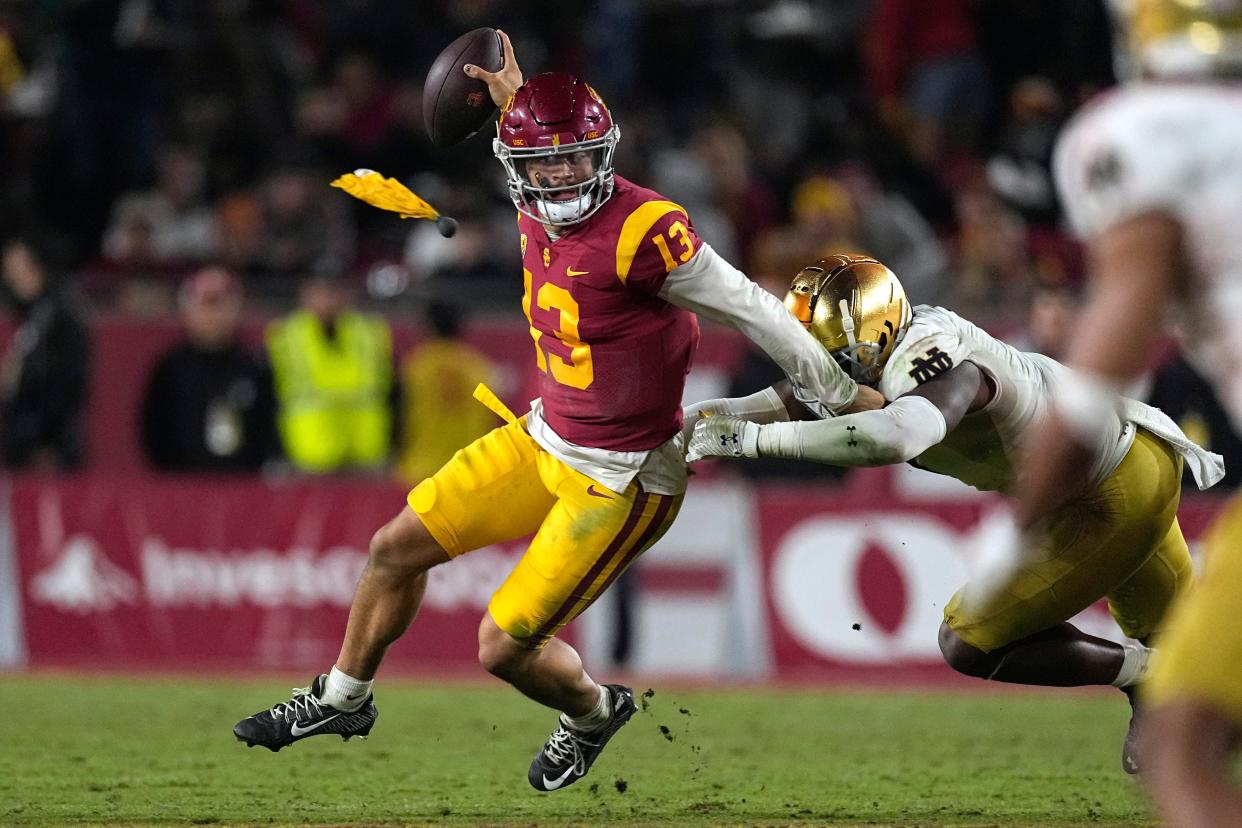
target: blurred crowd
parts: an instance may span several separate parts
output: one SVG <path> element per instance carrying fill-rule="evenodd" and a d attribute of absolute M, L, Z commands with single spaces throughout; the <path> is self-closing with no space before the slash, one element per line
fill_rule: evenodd
<path fill-rule="evenodd" d="M 418 311 L 433 339 L 460 347 L 453 296 L 470 295 L 471 309 L 515 314 L 521 290 L 512 210 L 486 129 L 457 147 L 438 151 L 427 140 L 422 121 L 422 82 L 432 60 L 455 36 L 482 25 L 508 31 L 526 75 L 552 68 L 578 72 L 600 91 L 622 128 L 617 171 L 684 204 L 704 240 L 776 294 L 805 262 L 843 250 L 873 254 L 900 275 L 914 303 L 944 304 L 986 325 L 1017 330 L 1032 347 L 1055 352 L 1058 303 L 1071 309 L 1084 269 L 1080 250 L 1064 231 L 1049 168 L 1054 138 L 1074 109 L 1113 82 L 1109 18 L 1103 0 L 603 0 L 541 4 L 496 0 L 0 0 L 0 222 L 5 240 L 5 283 L 26 339 L 57 352 L 75 377 L 89 370 L 88 311 L 180 315 L 186 340 L 160 364 L 150 383 L 144 422 L 149 459 L 160 468 L 257 467 L 277 454 L 308 471 L 395 464 L 416 480 L 435 453 L 400 441 L 367 444 L 364 432 L 398 433 L 402 422 L 438 416 L 399 390 L 445 372 L 433 348 L 418 364 L 393 354 L 386 319 Z M 401 179 L 461 225 L 456 238 L 443 239 L 429 222 L 404 222 L 355 202 L 326 184 L 359 167 Z M 262 354 L 244 352 L 233 333 L 243 298 L 271 320 Z M 6 357 L 6 407 L 35 370 L 14 381 L 27 354 L 14 344 Z M 81 444 L 71 425 L 57 425 L 60 465 L 80 462 Z M 748 360 L 735 384 L 753 389 L 772 369 Z M 180 406 L 194 408 L 192 440 L 167 421 Z M 323 400 L 348 410 L 357 427 L 330 424 Z M 81 408 L 80 398 L 61 389 L 54 402 L 63 412 Z M 27 296 L 21 274 L 34 270 L 46 284 Z M 488 369 L 471 354 L 462 386 Z M 464 415 L 441 418 L 439 427 L 469 431 Z M 346 435 L 335 445 L 313 435 Z"/>
<path fill-rule="evenodd" d="M 307 274 L 355 280 L 375 299 L 425 298 L 448 280 L 476 279 L 498 306 L 515 295 L 512 250 L 494 241 L 512 235 L 512 213 L 485 132 L 451 150 L 432 149 L 422 124 L 422 81 L 433 58 L 455 36 L 481 25 L 501 26 L 511 35 L 527 75 L 551 67 L 579 72 L 601 91 L 623 127 L 617 169 L 688 206 L 703 238 L 756 278 L 792 272 L 806 257 L 844 248 L 870 252 L 893 266 L 918 300 L 950 303 L 966 311 L 1007 309 L 1041 281 L 1076 279 L 1081 265 L 1062 233 L 1047 167 L 1054 135 L 1069 112 L 1112 80 L 1108 21 L 1100 0 L 766 0 L 600 0 L 549 5 L 496 0 L 362 0 L 346 3 L 317 0 L 42 0 L 0 1 L 0 95 L 4 142 L 0 224 L 40 232 L 91 299 L 128 306 L 171 305 L 175 280 L 201 264 L 220 264 L 241 275 L 250 294 L 286 303 Z M 325 188 L 337 173 L 368 167 L 401 179 L 463 225 L 460 237 L 445 243 L 428 226 L 397 223 Z"/>

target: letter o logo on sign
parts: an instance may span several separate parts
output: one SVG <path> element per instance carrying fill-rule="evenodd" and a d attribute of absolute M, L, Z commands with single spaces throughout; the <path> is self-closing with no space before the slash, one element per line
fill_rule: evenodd
<path fill-rule="evenodd" d="M 940 660 L 936 636 L 946 601 L 966 579 L 966 568 L 957 551 L 963 539 L 957 532 L 924 515 L 877 513 L 845 519 L 825 516 L 803 521 L 784 537 L 776 550 L 772 574 L 772 599 L 777 615 L 792 635 L 805 649 L 831 660 L 867 664 L 880 664 L 903 659 Z M 901 574 L 907 592 L 905 614 L 891 636 L 872 622 L 858 591 L 856 573 L 862 557 L 869 545 L 882 546 Z M 861 630 L 852 629 L 854 623 L 862 623 Z"/>

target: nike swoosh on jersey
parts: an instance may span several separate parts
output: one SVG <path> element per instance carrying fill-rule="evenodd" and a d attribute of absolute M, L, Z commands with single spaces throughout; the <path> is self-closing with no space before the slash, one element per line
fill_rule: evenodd
<path fill-rule="evenodd" d="M 545 774 L 542 778 L 545 788 L 550 791 L 555 790 L 562 786 L 567 778 L 575 770 L 571 764 L 559 777 L 554 780 L 550 780 Z"/>
<path fill-rule="evenodd" d="M 291 736 L 298 737 L 305 735 L 314 731 L 342 715 L 338 713 L 328 718 L 318 722 L 306 728 L 302 728 L 295 722 L 291 729 Z"/>
<path fill-rule="evenodd" d="M 611 495 L 603 493 L 595 489 L 596 488 L 592 484 L 587 486 L 587 494 L 597 497 L 607 499 L 614 499 Z"/>
<path fill-rule="evenodd" d="M 582 271 L 576 270 L 572 268 L 566 268 L 566 275 L 569 277 L 574 277 L 579 276 L 588 275 L 589 271 Z"/>

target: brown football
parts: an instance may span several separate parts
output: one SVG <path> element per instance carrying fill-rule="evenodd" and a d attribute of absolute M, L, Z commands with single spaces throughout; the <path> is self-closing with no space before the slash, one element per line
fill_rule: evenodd
<path fill-rule="evenodd" d="M 500 71 L 503 63 L 503 47 L 498 33 L 492 28 L 482 27 L 460 36 L 439 54 L 427 74 L 423 92 L 423 115 L 429 137 L 435 146 L 446 147 L 464 140 L 476 132 L 492 117 L 496 110 L 486 84 L 464 74 L 463 66 L 473 64 L 491 72 Z"/>

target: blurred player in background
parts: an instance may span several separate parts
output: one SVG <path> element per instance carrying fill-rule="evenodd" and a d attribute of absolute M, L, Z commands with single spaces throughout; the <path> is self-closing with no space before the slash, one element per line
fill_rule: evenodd
<path fill-rule="evenodd" d="M 938 642 L 948 664 L 964 674 L 1005 682 L 1054 686 L 1115 685 L 1131 696 L 1146 674 L 1149 638 L 1160 629 L 1169 605 L 1192 581 L 1191 558 L 1176 518 L 1183 460 L 1204 489 L 1224 475 L 1221 459 L 1192 444 L 1166 415 L 1136 400 L 1125 400 L 1083 458 L 1089 484 L 1026 540 L 1025 567 L 1000 584 L 969 581 L 946 605 Z M 803 270 L 794 280 L 785 303 L 856 381 L 876 387 L 889 403 L 883 409 L 818 421 L 757 424 L 737 416 L 709 416 L 696 423 L 687 459 L 709 456 L 805 459 L 843 466 L 874 466 L 905 462 L 955 478 L 983 491 L 1011 492 L 1021 437 L 1045 409 L 1067 371 L 1048 356 L 1020 352 L 946 309 L 924 305 L 911 309 L 898 279 L 886 266 L 866 257 L 833 256 Z M 1122 631 L 1143 643 L 1125 646 L 1083 633 L 1067 620 L 1105 596 Z M 1129 774 L 1138 771 L 1134 719 L 1123 748 L 1122 766 Z M 694 407 L 706 413 L 719 406 L 708 402 Z"/>
<path fill-rule="evenodd" d="M 462 339 L 462 312 L 455 304 L 435 299 L 427 306 L 424 317 L 432 336 L 403 360 L 400 374 L 403 411 L 397 469 L 399 477 L 410 485 L 415 485 L 433 474 L 459 450 L 491 430 L 495 424 L 494 416 L 470 396 L 479 383 L 490 381 L 496 369 L 488 357 Z"/>
<path fill-rule="evenodd" d="M 539 75 L 524 83 L 507 38 L 502 37 L 506 62 L 498 74 L 467 66 L 467 74 L 485 81 L 501 110 L 494 150 L 504 167 L 518 219 L 525 291 L 523 307 L 535 345 L 541 395 L 519 419 L 492 398 L 491 405 L 508 423 L 471 444 L 409 493 L 407 508 L 376 534 L 352 606 L 344 643 L 334 668 L 292 699 L 238 723 L 237 738 L 276 749 L 313 733 L 366 734 L 376 717 L 370 687 L 386 648 L 402 634 L 417 613 L 430 568 L 477 548 L 534 534 L 528 550 L 492 598 L 478 632 L 481 665 L 532 699 L 562 712 L 558 726 L 531 764 L 527 779 L 539 791 L 557 790 L 582 778 L 612 735 L 636 710 L 631 689 L 599 684 L 585 672 L 577 651 L 555 636 L 667 530 L 679 511 L 688 476 L 683 457 L 681 395 L 698 337 L 697 312 L 734 326 L 760 344 L 793 380 L 801 399 L 819 415 L 830 416 L 853 404 L 878 403 L 878 396 L 860 390 L 777 300 L 728 264 L 699 239 L 683 208 L 614 174 L 612 159 L 620 132 L 596 91 L 565 72 Z"/>
<path fill-rule="evenodd" d="M 1115 388 L 1144 369 L 1168 308 L 1180 310 L 1182 336 L 1213 373 L 1218 398 L 1242 428 L 1242 237 L 1237 228 L 1242 216 L 1242 91 L 1234 81 L 1242 75 L 1242 1 L 1133 0 L 1118 4 L 1134 81 L 1090 106 L 1065 129 L 1056 154 L 1055 171 L 1062 201 L 1076 230 L 1089 242 L 1091 294 L 1068 350 L 1067 361 L 1083 373 L 1059 394 L 1051 416 L 1032 434 L 1026 453 L 1016 515 L 1020 530 L 1035 526 L 1082 484 L 1080 459 L 1111 423 L 1118 403 Z M 1234 500 L 1208 535 L 1205 574 L 1198 588 L 1174 610 L 1145 698 L 1153 705 L 1145 737 L 1148 784 L 1165 816 L 1178 826 L 1242 825 L 1242 791 L 1232 778 L 1231 753 L 1242 727 L 1242 502 Z"/>

